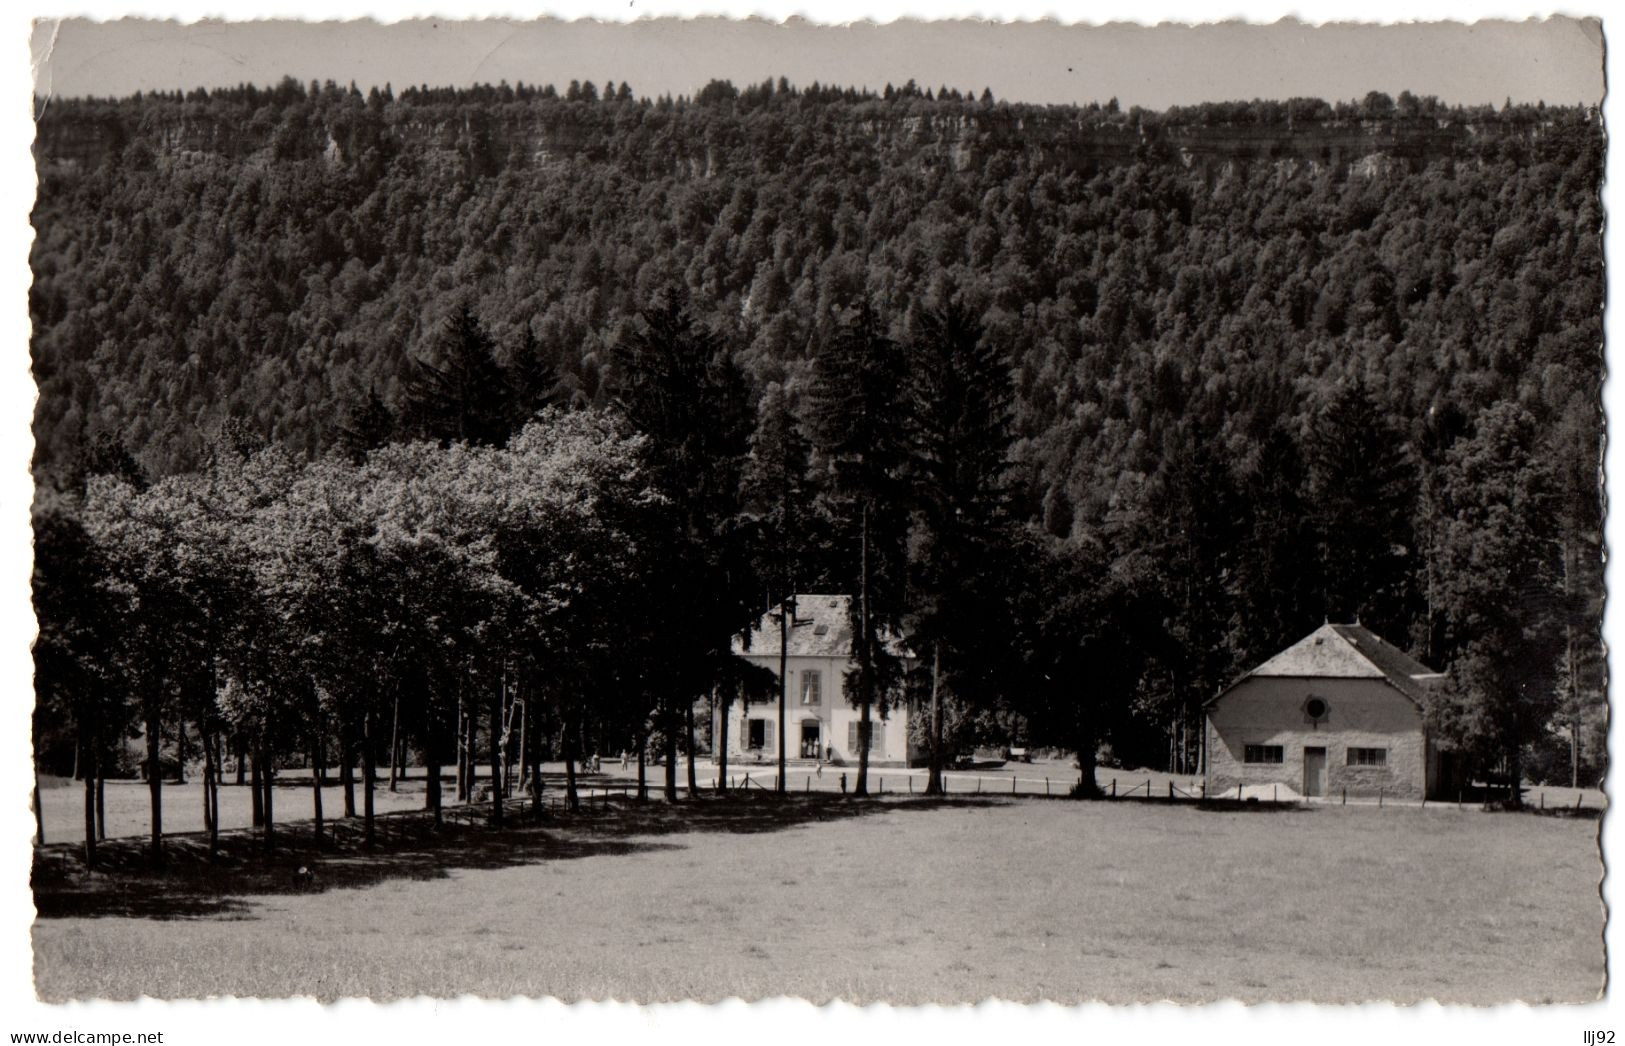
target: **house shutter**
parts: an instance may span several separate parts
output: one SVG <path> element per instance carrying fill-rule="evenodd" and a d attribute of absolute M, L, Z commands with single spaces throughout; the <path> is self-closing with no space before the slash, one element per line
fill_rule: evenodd
<path fill-rule="evenodd" d="M 871 721 L 870 726 L 868 749 L 871 755 L 883 755 L 883 739 L 882 724 Z M 864 724 L 860 721 L 853 721 L 848 724 L 848 749 L 854 756 L 860 752 L 860 735 Z"/>
<path fill-rule="evenodd" d="M 884 757 L 884 721 L 875 721 L 870 723 L 870 738 L 869 749 L 872 757 Z"/>
<path fill-rule="evenodd" d="M 771 720 L 764 721 L 764 748 L 772 750 L 776 748 L 775 735 L 775 728 L 776 724 Z"/>

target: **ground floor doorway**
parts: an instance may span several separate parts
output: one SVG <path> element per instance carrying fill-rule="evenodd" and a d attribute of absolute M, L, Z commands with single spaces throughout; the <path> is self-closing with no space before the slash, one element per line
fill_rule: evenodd
<path fill-rule="evenodd" d="M 1326 791 L 1326 774 L 1327 752 L 1326 747 L 1305 747 L 1304 752 L 1304 771 L 1303 792 L 1304 796 L 1324 796 Z"/>
<path fill-rule="evenodd" d="M 821 741 L 821 727 L 819 722 L 815 720 L 804 720 L 801 724 L 801 735 L 800 754 L 803 759 L 815 759 L 819 757 Z"/>

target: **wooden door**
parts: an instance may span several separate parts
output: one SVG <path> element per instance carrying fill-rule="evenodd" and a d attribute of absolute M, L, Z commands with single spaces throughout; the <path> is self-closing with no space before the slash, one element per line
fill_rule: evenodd
<path fill-rule="evenodd" d="M 1303 795 L 1308 796 L 1324 796 L 1326 788 L 1326 762 L 1327 750 L 1323 747 L 1305 747 L 1304 752 L 1304 780 Z"/>

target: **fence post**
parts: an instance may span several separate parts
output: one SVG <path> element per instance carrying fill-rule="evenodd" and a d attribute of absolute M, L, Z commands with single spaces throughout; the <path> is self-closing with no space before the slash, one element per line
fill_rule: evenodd
<path fill-rule="evenodd" d="M 747 771 L 744 778 L 744 788 L 748 790 L 750 786 L 750 775 Z"/>
<path fill-rule="evenodd" d="M 1575 810 L 1577 811 L 1582 808 L 1583 796 L 1583 792 L 1582 792 L 1578 794 L 1577 793 Z"/>
<path fill-rule="evenodd" d="M 913 795 L 912 782 L 912 775 L 910 775 L 908 779 L 908 788 L 909 794 Z"/>
<path fill-rule="evenodd" d="M 1272 786 L 1272 802 L 1278 802 L 1278 784 Z"/>
<path fill-rule="evenodd" d="M 1385 788 L 1383 786 L 1379 786 L 1379 807 L 1380 809 L 1383 805 Z"/>
<path fill-rule="evenodd" d="M 1148 775 L 1145 785 L 1148 799 L 1152 797 L 1152 782 L 1150 777 Z"/>
<path fill-rule="evenodd" d="M 884 794 L 884 779 L 882 775 L 878 779 L 878 794 Z"/>
<path fill-rule="evenodd" d="M 1168 799 L 1171 800 L 1174 798 L 1174 786 L 1171 780 L 1168 783 Z"/>
<path fill-rule="evenodd" d="M 811 776 L 809 775 L 806 779 L 804 792 L 805 791 L 810 793 Z"/>
<path fill-rule="evenodd" d="M 981 790 L 981 779 L 979 775 L 976 779 L 976 794 L 979 794 Z"/>
<path fill-rule="evenodd" d="M 1013 776 L 1012 779 L 1012 795 L 1016 795 L 1017 778 Z"/>
<path fill-rule="evenodd" d="M 1542 812 L 1545 808 L 1544 795 L 1543 790 L 1540 794 L 1540 802 L 1539 807 Z"/>
<path fill-rule="evenodd" d="M 1049 779 L 1046 775 L 1045 782 L 1045 792 L 1046 796 L 1050 795 L 1050 784 Z"/>
<path fill-rule="evenodd" d="M 1115 798 L 1117 794 L 1117 781 L 1115 777 L 1113 777 L 1111 783 L 1111 797 Z"/>
<path fill-rule="evenodd" d="M 1342 787 L 1341 794 L 1341 804 L 1346 806 L 1347 800 L 1347 790 L 1346 785 Z"/>

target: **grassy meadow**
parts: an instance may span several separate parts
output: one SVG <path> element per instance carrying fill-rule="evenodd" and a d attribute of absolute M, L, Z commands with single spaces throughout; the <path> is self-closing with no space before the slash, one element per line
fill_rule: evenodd
<path fill-rule="evenodd" d="M 788 995 L 819 1001 L 1132 1000 L 1296 999 L 1321 1001 L 1578 1002 L 1597 998 L 1604 975 L 1597 821 L 1429 808 L 1207 809 L 1134 802 L 1096 803 L 980 797 L 854 801 L 818 794 L 783 800 L 757 793 L 683 803 L 620 807 L 501 830 L 455 826 L 396 838 L 368 857 L 345 844 L 318 856 L 288 836 L 291 851 L 267 863 L 252 854 L 246 832 L 214 863 L 178 845 L 165 876 L 144 872 L 133 854 L 112 874 L 36 866 L 35 974 L 38 993 L 48 1001 L 93 997 L 518 995 L 647 1001 Z M 300 863 L 316 870 L 312 881 L 295 876 Z"/>

